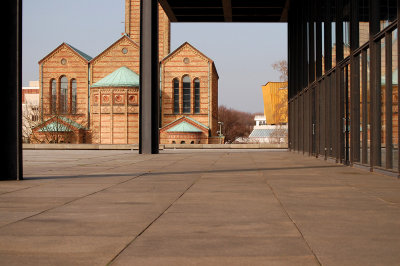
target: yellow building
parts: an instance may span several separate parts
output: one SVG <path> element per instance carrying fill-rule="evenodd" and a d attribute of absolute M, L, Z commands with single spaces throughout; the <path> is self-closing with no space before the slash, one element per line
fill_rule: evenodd
<path fill-rule="evenodd" d="M 286 124 L 288 121 L 288 82 L 269 82 L 262 87 L 264 106 L 264 113 L 266 120 L 267 124 Z"/>

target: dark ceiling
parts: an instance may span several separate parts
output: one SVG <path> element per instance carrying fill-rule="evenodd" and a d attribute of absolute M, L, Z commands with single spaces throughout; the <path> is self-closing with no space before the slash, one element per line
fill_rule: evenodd
<path fill-rule="evenodd" d="M 287 22 L 287 13 L 289 2 L 289 0 L 158 0 L 166 12 L 172 22 Z"/>

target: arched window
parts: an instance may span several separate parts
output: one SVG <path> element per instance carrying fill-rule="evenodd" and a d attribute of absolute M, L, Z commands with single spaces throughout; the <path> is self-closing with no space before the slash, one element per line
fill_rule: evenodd
<path fill-rule="evenodd" d="M 52 79 L 50 83 L 51 85 L 51 104 L 50 109 L 52 114 L 55 114 L 57 109 L 57 83 L 55 79 Z"/>
<path fill-rule="evenodd" d="M 60 107 L 60 113 L 63 114 L 67 113 L 68 109 L 68 80 L 66 76 L 62 76 L 60 79 L 60 103 L 59 101 Z"/>
<path fill-rule="evenodd" d="M 183 113 L 190 113 L 191 110 L 190 105 L 191 89 L 190 82 L 191 84 L 189 76 L 184 76 L 183 79 Z"/>
<path fill-rule="evenodd" d="M 72 79 L 71 82 L 71 109 L 70 109 L 72 114 L 76 114 L 77 109 L 76 105 L 77 103 L 77 83 L 76 79 Z"/>
<path fill-rule="evenodd" d="M 174 113 L 177 114 L 179 113 L 179 81 L 176 77 L 173 81 L 174 93 Z"/>
<path fill-rule="evenodd" d="M 194 81 L 194 112 L 196 113 L 200 113 L 200 81 L 197 77 Z"/>

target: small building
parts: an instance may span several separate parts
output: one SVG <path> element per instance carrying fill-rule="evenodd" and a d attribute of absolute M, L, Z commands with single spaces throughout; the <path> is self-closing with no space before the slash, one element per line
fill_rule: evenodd
<path fill-rule="evenodd" d="M 264 106 L 264 116 L 260 115 L 255 115 L 255 125 L 246 142 L 253 143 L 276 143 L 274 144 L 288 143 L 288 103 L 287 99 L 288 87 L 288 82 L 268 82 L 262 87 Z"/>
<path fill-rule="evenodd" d="M 22 88 L 22 132 L 23 142 L 30 142 L 30 136 L 32 132 L 32 128 L 36 126 L 39 121 L 39 81 L 30 81 L 28 86 Z"/>
<path fill-rule="evenodd" d="M 276 124 L 288 124 L 288 82 L 268 82 L 262 87 L 264 106 L 264 113 L 267 123 L 271 125 Z"/>
<path fill-rule="evenodd" d="M 267 119 L 266 121 L 265 116 L 257 115 L 254 120 L 255 120 L 256 124 L 253 129 L 248 138 L 247 143 L 274 143 L 276 144 L 287 143 L 288 132 L 288 128 L 287 124 L 277 125 L 273 125 L 267 124 Z"/>

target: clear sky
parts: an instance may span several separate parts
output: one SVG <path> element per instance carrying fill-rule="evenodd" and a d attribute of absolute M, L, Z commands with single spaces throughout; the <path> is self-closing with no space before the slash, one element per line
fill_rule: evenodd
<path fill-rule="evenodd" d="M 248 112 L 263 112 L 263 107 L 261 86 L 270 81 L 279 81 L 279 73 L 273 70 L 271 66 L 274 62 L 287 58 L 287 24 L 246 23 L 171 23 L 171 52 L 186 41 L 187 41 L 215 61 L 219 77 L 219 104 Z M 23 85 L 27 87 L 29 80 L 38 80 L 39 72 L 38 61 L 63 42 L 67 42 L 73 46 L 94 57 L 118 39 L 124 31 L 124 0 L 23 0 Z"/>

